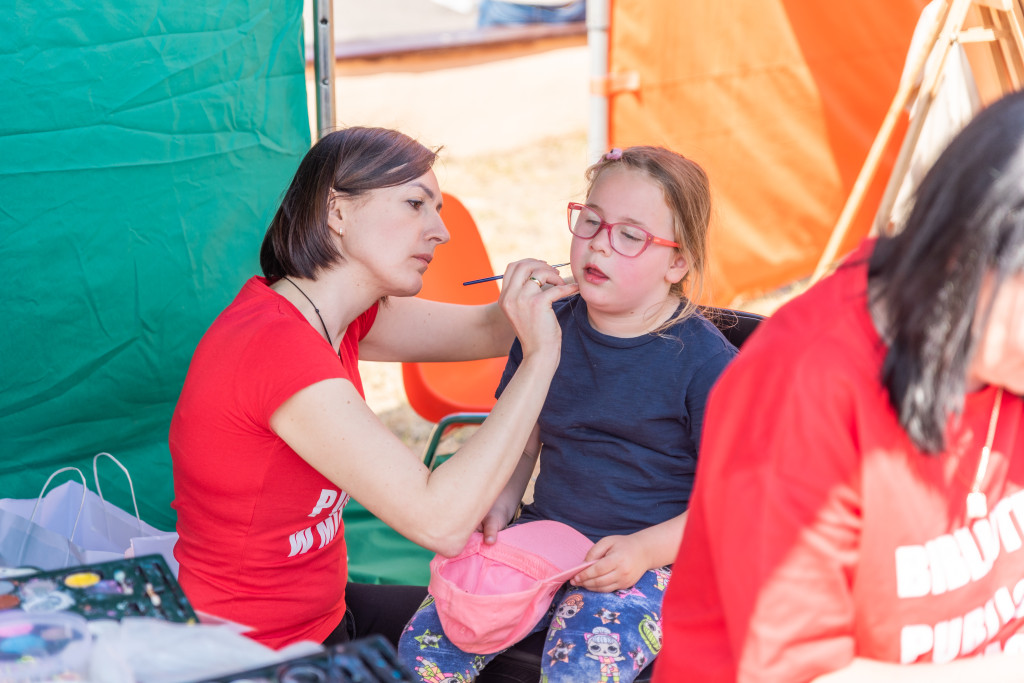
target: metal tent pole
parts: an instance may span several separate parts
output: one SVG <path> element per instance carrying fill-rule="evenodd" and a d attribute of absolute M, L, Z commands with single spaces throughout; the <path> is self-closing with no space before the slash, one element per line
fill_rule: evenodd
<path fill-rule="evenodd" d="M 335 97 L 335 50 L 333 20 L 333 0 L 313 0 L 314 32 L 314 66 L 316 97 L 315 102 L 317 118 L 318 139 L 336 128 Z"/>
<path fill-rule="evenodd" d="M 588 49 L 589 53 L 591 83 L 589 101 L 588 148 L 588 161 L 593 164 L 607 151 L 609 136 L 609 89 L 607 85 L 609 74 L 609 48 L 610 0 L 588 0 L 586 15 Z"/>

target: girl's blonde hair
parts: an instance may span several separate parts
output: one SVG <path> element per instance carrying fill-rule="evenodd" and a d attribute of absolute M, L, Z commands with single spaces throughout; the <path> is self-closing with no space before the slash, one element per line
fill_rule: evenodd
<path fill-rule="evenodd" d="M 661 186 L 666 202 L 673 216 L 674 241 L 681 245 L 676 251 L 687 260 L 689 266 L 686 276 L 670 288 L 670 293 L 686 301 L 683 309 L 659 327 L 659 332 L 695 313 L 703 296 L 706 282 L 708 228 L 711 214 L 710 184 L 706 173 L 697 163 L 671 150 L 654 146 L 634 146 L 622 150 L 613 149 L 586 170 L 588 198 L 597 179 L 605 169 L 619 165 L 645 173 Z"/>

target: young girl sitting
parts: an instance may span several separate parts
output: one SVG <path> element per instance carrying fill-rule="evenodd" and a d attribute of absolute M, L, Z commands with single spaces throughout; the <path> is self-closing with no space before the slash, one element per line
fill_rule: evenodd
<path fill-rule="evenodd" d="M 683 530 L 696 464 L 706 399 L 714 382 L 737 351 L 696 308 L 704 280 L 710 197 L 707 175 L 697 164 L 669 150 L 652 146 L 611 151 L 587 171 L 588 190 L 585 204 L 570 203 L 571 269 L 580 292 L 553 305 L 562 330 L 561 360 L 537 423 L 514 475 L 479 527 L 489 543 L 516 513 L 543 445 L 543 454 L 532 503 L 524 507 L 517 521 L 553 520 L 568 524 L 596 542 L 585 559 L 597 561 L 562 587 L 535 631 L 547 629 L 542 681 L 632 681 L 660 650 L 661 601 Z M 494 656 L 463 652 L 443 638 L 423 638 L 443 631 L 429 596 L 402 633 L 399 655 L 427 681 L 439 671 L 454 680 L 473 680 Z M 498 394 L 506 387 L 523 358 L 518 339 L 513 345 Z"/>

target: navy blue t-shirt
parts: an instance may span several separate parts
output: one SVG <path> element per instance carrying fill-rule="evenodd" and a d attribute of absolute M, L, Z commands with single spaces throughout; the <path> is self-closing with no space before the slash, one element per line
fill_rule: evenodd
<path fill-rule="evenodd" d="M 629 534 L 665 521 L 686 512 L 692 488 L 706 400 L 713 384 L 737 351 L 713 324 L 698 314 L 660 333 L 625 339 L 604 335 L 589 325 L 586 302 L 577 294 L 553 305 L 562 330 L 561 359 L 539 419 L 542 447 L 533 503 L 525 507 L 519 521 L 546 519 L 567 523 L 596 542 L 603 536 Z M 522 359 L 522 346 L 515 340 L 497 394 L 503 391 Z"/>

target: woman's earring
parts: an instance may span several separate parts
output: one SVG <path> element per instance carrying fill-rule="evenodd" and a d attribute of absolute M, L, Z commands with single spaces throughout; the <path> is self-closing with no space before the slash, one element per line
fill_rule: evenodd
<path fill-rule="evenodd" d="M 343 237 L 343 231 L 340 227 L 337 232 L 338 232 L 339 236 L 339 237 Z"/>

